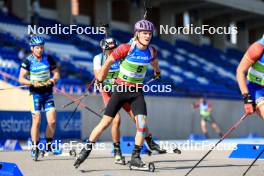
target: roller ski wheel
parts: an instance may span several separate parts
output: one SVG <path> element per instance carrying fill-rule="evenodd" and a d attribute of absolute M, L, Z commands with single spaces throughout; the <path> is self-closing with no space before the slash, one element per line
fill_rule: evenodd
<path fill-rule="evenodd" d="M 144 164 L 143 166 L 139 167 L 132 165 L 131 164 L 130 160 L 128 163 L 130 171 L 131 170 L 136 170 L 143 171 L 154 172 L 155 170 L 155 166 L 153 162 L 147 163 L 149 164 Z"/>
<path fill-rule="evenodd" d="M 148 164 L 149 170 L 149 172 L 154 172 L 155 170 L 155 166 L 153 162 L 151 162 Z"/>
<path fill-rule="evenodd" d="M 75 157 L 77 156 L 76 150 L 75 149 L 71 149 L 69 152 L 69 155 Z"/>
<path fill-rule="evenodd" d="M 181 154 L 181 150 L 180 150 L 177 148 L 176 148 L 172 151 L 177 154 Z"/>
<path fill-rule="evenodd" d="M 76 159 L 74 163 L 75 170 L 76 169 L 78 169 L 80 165 L 85 161 L 81 159 L 79 155 L 77 158 L 76 156 Z"/>
<path fill-rule="evenodd" d="M 75 169 L 79 169 L 78 168 L 81 164 L 83 162 L 80 162 L 79 158 L 76 158 L 75 163 L 74 161 L 74 165 Z"/>

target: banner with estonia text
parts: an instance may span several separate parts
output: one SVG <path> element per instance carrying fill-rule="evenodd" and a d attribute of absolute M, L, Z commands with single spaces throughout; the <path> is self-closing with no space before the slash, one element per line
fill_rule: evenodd
<path fill-rule="evenodd" d="M 25 140 L 29 138 L 30 138 L 30 133 L 32 117 L 30 112 L 20 111 L 0 111 L 0 139 L 14 139 Z M 80 112 L 76 112 L 66 128 L 64 128 L 66 124 L 70 114 L 73 113 L 70 111 L 66 111 L 62 112 L 57 112 L 57 121 L 54 139 L 61 139 L 80 138 L 81 136 L 81 114 Z M 45 132 L 47 124 L 46 115 L 45 117 L 45 112 L 41 112 L 41 118 L 40 137 L 45 137 Z"/>

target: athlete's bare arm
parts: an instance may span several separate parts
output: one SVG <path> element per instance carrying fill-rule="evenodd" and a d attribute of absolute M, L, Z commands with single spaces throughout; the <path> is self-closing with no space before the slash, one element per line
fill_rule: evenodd
<path fill-rule="evenodd" d="M 248 70 L 253 63 L 249 61 L 246 57 L 246 54 L 242 59 L 237 69 L 236 75 L 239 86 L 240 89 L 242 94 L 245 94 L 249 92 L 246 84 L 246 80 L 247 80 L 245 75 Z"/>
<path fill-rule="evenodd" d="M 154 73 L 160 73 L 160 69 L 158 63 L 158 59 L 155 59 L 151 61 L 151 65 L 154 71 Z"/>
<path fill-rule="evenodd" d="M 258 43 L 255 43 L 251 45 L 243 57 L 237 69 L 237 71 L 236 75 L 239 86 L 240 89 L 242 94 L 245 94 L 249 92 L 246 83 L 246 77 L 245 75 L 248 70 L 252 64 L 253 64 L 259 59 L 263 52 L 263 47 L 262 45 Z"/>
<path fill-rule="evenodd" d="M 20 70 L 19 81 L 21 84 L 30 86 L 31 85 L 33 84 L 27 79 L 26 78 L 26 77 L 28 74 L 29 73 L 26 69 L 22 68 Z"/>
<path fill-rule="evenodd" d="M 59 80 L 60 76 L 59 70 L 57 67 L 56 69 L 52 70 L 53 76 L 52 80 L 54 80 L 54 84 Z"/>
<path fill-rule="evenodd" d="M 115 61 L 112 55 L 112 53 L 106 60 L 103 65 L 100 71 L 97 72 L 99 72 L 96 77 L 99 82 L 100 82 L 104 81 L 111 66 L 114 61 Z"/>
<path fill-rule="evenodd" d="M 122 44 L 117 48 L 116 48 L 106 60 L 103 65 L 97 77 L 97 80 L 101 82 L 105 79 L 110 68 L 113 62 L 120 59 L 125 57 L 127 54 L 129 50 L 130 46 L 129 44 Z"/>
<path fill-rule="evenodd" d="M 98 79 L 99 74 L 101 70 L 102 69 L 97 69 L 95 70 L 94 68 L 93 72 L 94 70 L 94 74 L 97 81 Z"/>

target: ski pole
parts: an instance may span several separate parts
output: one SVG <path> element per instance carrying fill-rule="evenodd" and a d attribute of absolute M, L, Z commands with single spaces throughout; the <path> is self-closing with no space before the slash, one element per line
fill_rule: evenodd
<path fill-rule="evenodd" d="M 84 104 L 80 102 L 79 102 L 81 107 L 91 112 L 98 117 L 101 118 L 101 115 L 96 112 Z M 75 99 L 71 96 L 65 93 L 59 89 L 55 87 L 55 88 L 59 93 L 72 100 L 73 101 L 75 101 Z"/>
<path fill-rule="evenodd" d="M 250 169 L 254 164 L 260 157 L 264 152 L 264 149 L 263 149 L 254 160 L 248 168 L 243 174 L 243 176 L 245 176 Z"/>
<path fill-rule="evenodd" d="M 225 138 L 235 130 L 245 118 L 247 118 L 249 114 L 245 114 L 238 120 L 240 121 L 238 121 L 227 131 L 215 145 L 200 159 L 188 172 L 188 173 L 184 175 L 187 176 L 191 173 L 192 169 L 193 170 L 209 155 L 218 144 L 222 142 Z"/>
<path fill-rule="evenodd" d="M 89 95 L 89 89 L 88 91 L 88 92 L 87 92 L 78 98 L 64 105 L 62 105 L 62 108 L 65 108 L 72 104 L 77 102 L 78 101 L 82 100 L 84 98 Z M 88 89 L 90 88 L 90 87 L 93 83 L 95 81 L 95 77 L 90 83 L 88 86 Z"/>

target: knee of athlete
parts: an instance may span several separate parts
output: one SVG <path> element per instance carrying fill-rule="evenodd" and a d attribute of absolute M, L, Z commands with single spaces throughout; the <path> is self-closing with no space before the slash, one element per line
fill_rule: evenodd
<path fill-rule="evenodd" d="M 201 128 L 206 128 L 206 125 L 202 123 L 201 126 Z"/>
<path fill-rule="evenodd" d="M 114 126 L 119 127 L 120 125 L 121 120 L 119 115 L 117 114 L 115 118 L 113 119 L 112 126 Z"/>
<path fill-rule="evenodd" d="M 264 105 L 262 105 L 258 107 L 257 106 L 256 110 L 259 116 L 263 119 L 264 119 Z"/>
<path fill-rule="evenodd" d="M 54 128 L 56 125 L 56 120 L 52 120 L 48 122 L 48 124 L 49 126 Z"/>
<path fill-rule="evenodd" d="M 206 125 L 202 125 L 201 128 L 204 132 L 208 130 L 207 129 Z"/>
<path fill-rule="evenodd" d="M 32 126 L 39 127 L 41 122 L 41 120 L 40 113 L 35 113 L 33 114 L 32 115 Z"/>
<path fill-rule="evenodd" d="M 146 116 L 144 115 L 138 115 L 134 118 L 136 119 L 137 135 L 140 135 L 144 137 L 146 136 L 147 131 Z"/>
<path fill-rule="evenodd" d="M 104 124 L 100 124 L 99 127 L 101 130 L 102 131 L 103 131 L 110 125 L 105 123 Z"/>
<path fill-rule="evenodd" d="M 56 111 L 57 113 L 56 108 L 49 108 L 51 109 L 46 109 L 46 114 L 48 114 L 50 116 L 54 116 L 56 119 Z"/>
<path fill-rule="evenodd" d="M 100 127 L 103 131 L 104 130 L 112 123 L 113 119 L 114 118 L 103 118 L 99 124 L 99 129 Z"/>
<path fill-rule="evenodd" d="M 217 124 L 216 123 L 212 123 L 212 127 L 215 128 L 217 128 Z"/>

